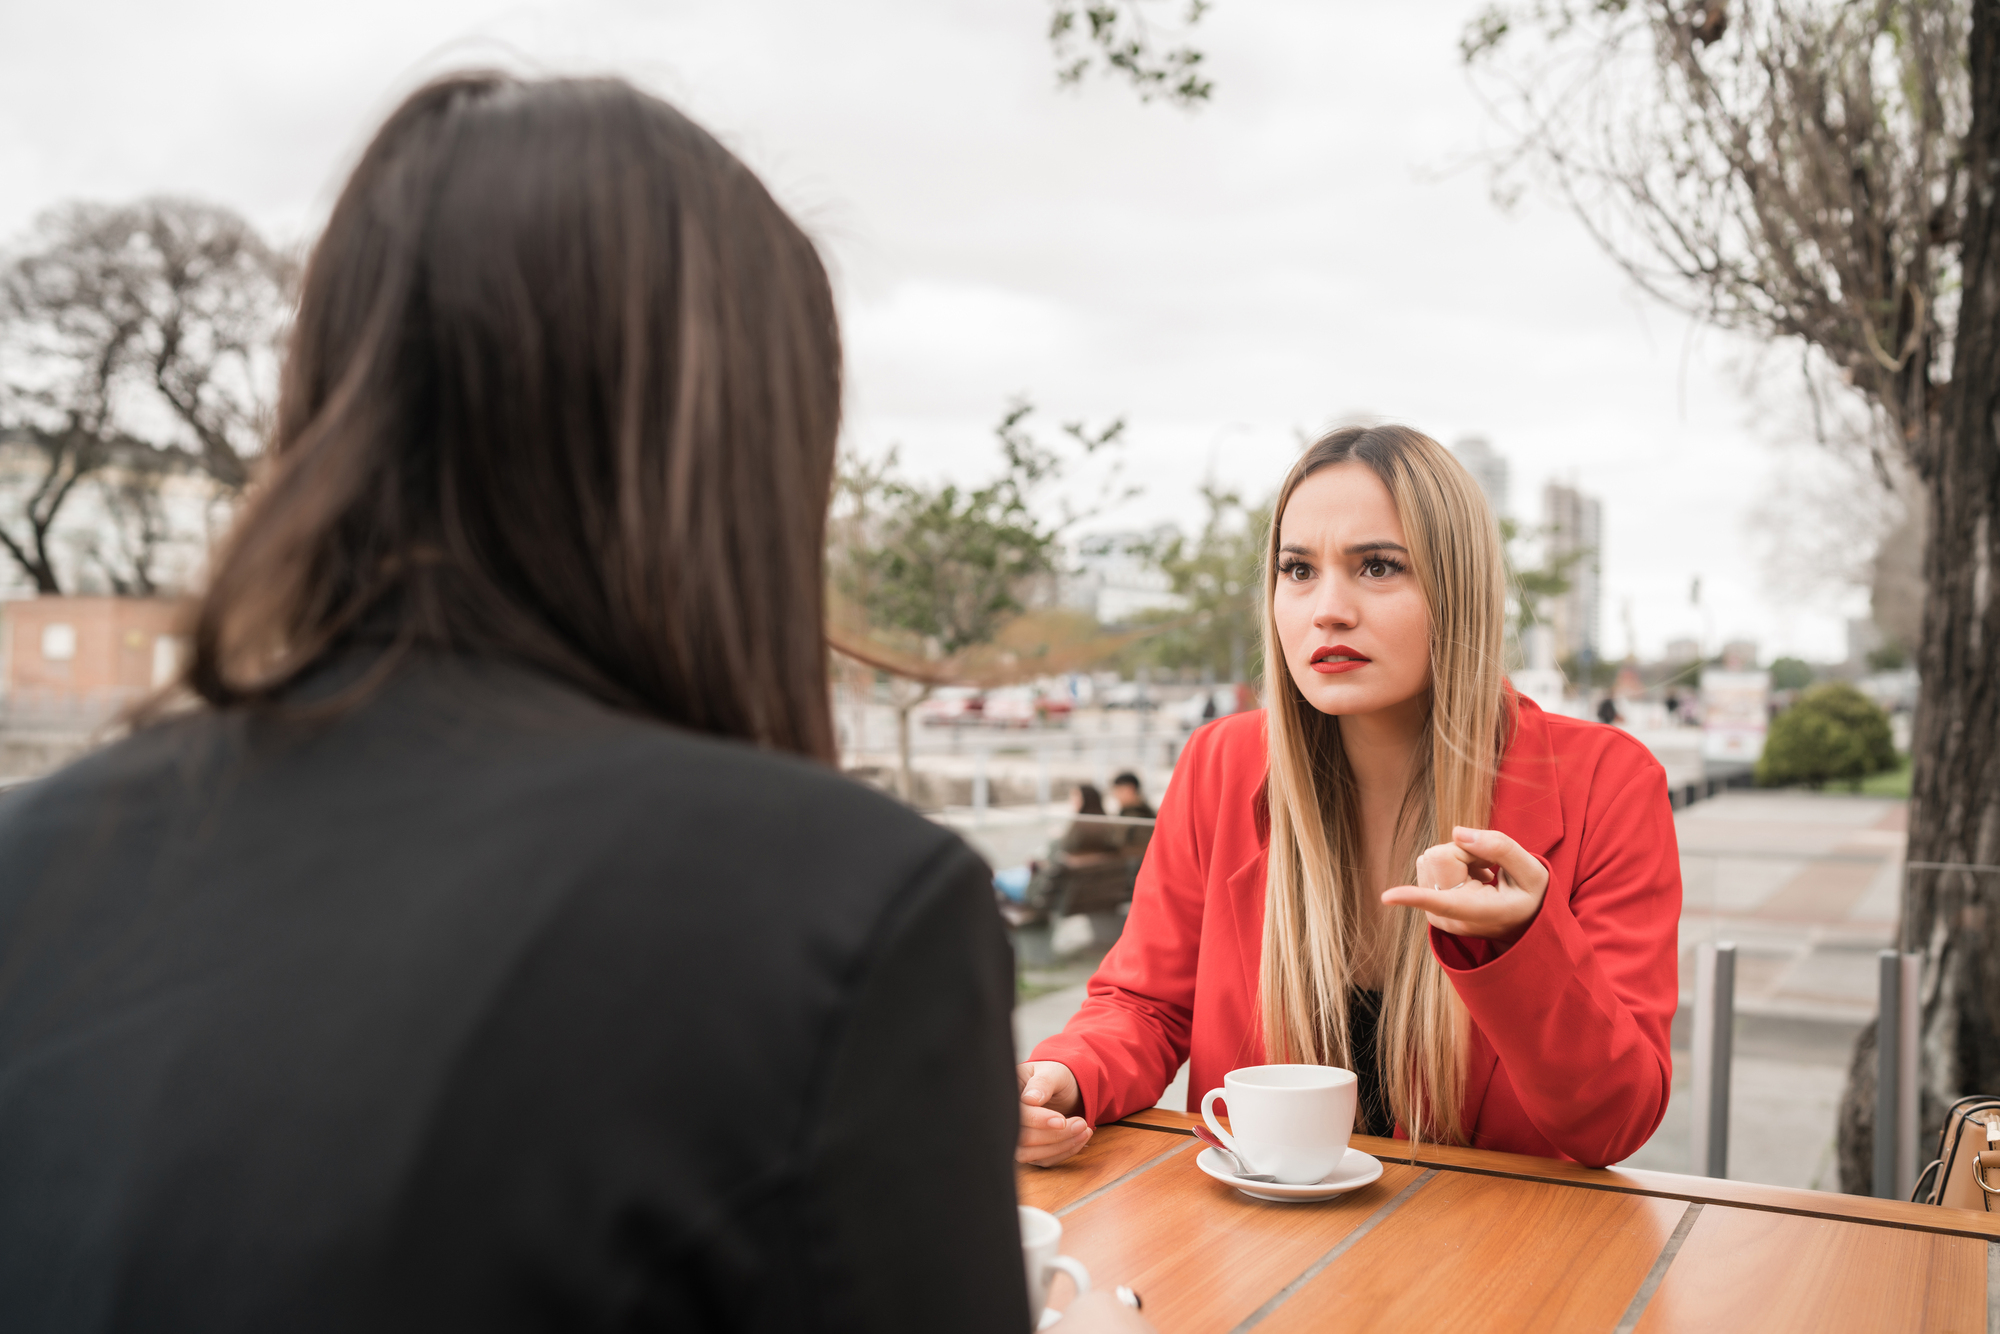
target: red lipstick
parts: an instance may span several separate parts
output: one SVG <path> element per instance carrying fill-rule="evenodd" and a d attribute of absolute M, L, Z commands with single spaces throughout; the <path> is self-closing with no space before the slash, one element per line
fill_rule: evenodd
<path fill-rule="evenodd" d="M 1349 647 L 1341 644 L 1316 648 L 1312 653 L 1309 663 L 1312 670 L 1322 674 L 1336 674 L 1356 670 L 1369 664 L 1371 660 Z"/>

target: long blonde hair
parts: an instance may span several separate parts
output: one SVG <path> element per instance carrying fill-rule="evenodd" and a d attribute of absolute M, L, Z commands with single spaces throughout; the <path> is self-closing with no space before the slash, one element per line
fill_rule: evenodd
<path fill-rule="evenodd" d="M 1280 523 L 1295 488 L 1320 469 L 1350 460 L 1364 464 L 1384 483 L 1396 506 L 1415 575 L 1428 602 L 1431 675 L 1428 744 L 1420 746 L 1398 818 L 1392 883 L 1411 883 L 1418 854 L 1432 843 L 1449 841 L 1453 825 L 1486 826 L 1498 764 L 1513 718 L 1504 683 L 1504 562 L 1496 521 L 1475 481 L 1447 450 L 1419 431 L 1392 426 L 1339 428 L 1310 445 L 1288 474 L 1273 510 L 1264 575 L 1264 658 L 1267 681 L 1269 856 L 1260 986 L 1267 1059 L 1350 1066 L 1347 995 L 1361 893 L 1388 888 L 1362 885 L 1358 789 L 1343 751 L 1338 720 L 1308 703 L 1292 679 L 1273 613 Z M 1415 909 L 1395 909 L 1377 1042 L 1388 1105 L 1413 1138 L 1463 1143 L 1466 1019 L 1461 1002 L 1428 947 L 1425 916 Z"/>

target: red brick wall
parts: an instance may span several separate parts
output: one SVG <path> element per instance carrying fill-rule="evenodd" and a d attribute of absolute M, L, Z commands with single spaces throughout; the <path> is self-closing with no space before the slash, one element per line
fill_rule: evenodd
<path fill-rule="evenodd" d="M 142 696 L 156 686 L 156 666 L 177 660 L 178 643 L 163 651 L 158 641 L 175 639 L 185 605 L 178 600 L 101 597 L 44 597 L 10 602 L 0 608 L 0 638 L 4 638 L 4 662 L 0 664 L 0 678 L 11 706 L 94 703 L 113 704 Z M 51 628 L 66 626 L 73 637 L 73 654 L 66 659 L 48 656 Z M 59 627 L 54 637 L 58 642 L 64 637 Z"/>

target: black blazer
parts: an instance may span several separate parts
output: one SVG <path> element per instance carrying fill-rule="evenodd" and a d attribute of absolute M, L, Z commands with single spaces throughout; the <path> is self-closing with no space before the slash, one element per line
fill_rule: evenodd
<path fill-rule="evenodd" d="M 1013 1195 L 1012 966 L 983 864 L 953 835 L 813 764 L 623 716 L 523 669 L 429 656 L 334 721 L 308 725 L 226 710 L 156 727 L 0 800 L 0 1328 L 7 1331 L 612 1330 L 1026 1330 L 1028 1321 Z"/>

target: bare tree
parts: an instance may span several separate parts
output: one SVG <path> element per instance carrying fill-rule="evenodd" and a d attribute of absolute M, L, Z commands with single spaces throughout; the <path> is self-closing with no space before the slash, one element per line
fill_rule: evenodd
<path fill-rule="evenodd" d="M 117 461 L 122 476 L 106 494 L 108 513 L 136 521 L 157 513 L 156 502 L 137 510 L 134 486 L 192 465 L 227 492 L 242 488 L 268 425 L 279 346 L 289 317 L 294 264 L 263 241 L 246 221 L 226 209 L 187 200 L 151 199 L 124 206 L 73 204 L 46 213 L 0 271 L 0 433 L 9 456 L 0 519 L 0 544 L 43 593 L 59 592 L 62 582 L 49 541 L 66 505 L 88 479 Z M 118 539 L 146 537 L 146 524 Z"/>
<path fill-rule="evenodd" d="M 99 469 L 106 454 L 103 443 L 87 426 L 73 425 L 67 428 L 19 427 L 0 434 L 0 524 L 0 545 L 41 594 L 50 595 L 62 592 L 53 538 L 55 525 L 75 488 Z"/>
<path fill-rule="evenodd" d="M 195 537 L 176 519 L 167 490 L 179 479 L 202 475 L 197 459 L 182 450 L 135 446 L 118 450 L 115 459 L 93 478 L 93 489 L 104 520 L 82 535 L 83 555 L 113 592 L 120 596 L 151 597 L 175 591 L 180 584 L 162 562 L 171 550 Z"/>
<path fill-rule="evenodd" d="M 263 240 L 247 221 L 229 210 L 186 200 L 149 200 L 131 209 L 111 211 L 90 234 L 99 245 L 115 245 L 135 257 L 127 270 L 133 301 L 146 311 L 139 347 L 152 387 L 185 429 L 199 466 L 221 486 L 237 491 L 249 480 L 249 459 L 260 451 L 270 424 L 281 341 L 288 325 L 296 265 Z"/>
<path fill-rule="evenodd" d="M 1923 487 L 1885 430 L 1884 416 L 1819 364 L 1807 365 L 1802 394 L 1784 396 L 1782 409 L 1762 423 L 1772 442 L 1775 466 L 1748 518 L 1771 593 L 1793 605 L 1870 590 L 1872 618 L 1883 636 L 1908 651 L 1920 640 Z M 1759 358 L 1752 373 L 1769 371 L 1775 358 Z M 1769 389 L 1767 377 L 1755 386 L 1762 397 Z"/>
<path fill-rule="evenodd" d="M 114 398 L 138 334 L 140 315 L 123 298 L 122 286 L 87 268 L 71 272 L 59 283 L 48 267 L 16 262 L 0 278 L 0 352 L 6 372 L 0 378 L 0 492 L 11 502 L 0 520 L 0 543 L 43 595 L 62 591 L 50 538 L 68 500 L 110 458 L 115 437 Z"/>
<path fill-rule="evenodd" d="M 1909 860 L 1981 869 L 1913 871 L 1898 927 L 1904 948 L 1923 951 L 1923 1123 L 1933 1128 L 1957 1093 L 2000 1088 L 2000 875 L 2000 678 L 1990 668 L 2000 626 L 1992 579 L 2000 548 L 2000 158 L 2000 0 L 1704 0 L 1548 0 L 1491 9 L 1467 31 L 1463 48 L 1476 80 L 1512 133 L 1498 176 L 1504 190 L 1535 179 L 1562 197 L 1604 247 L 1645 290 L 1714 324 L 1822 356 L 1883 422 L 1872 442 L 1885 484 L 1892 450 L 1920 480 L 1928 522 Z M 1866 1190 L 1872 1134 L 1871 1028 L 1859 1043 L 1841 1118 L 1842 1186 Z"/>

